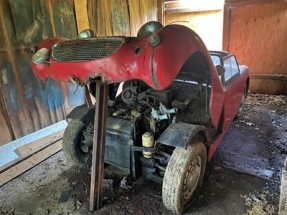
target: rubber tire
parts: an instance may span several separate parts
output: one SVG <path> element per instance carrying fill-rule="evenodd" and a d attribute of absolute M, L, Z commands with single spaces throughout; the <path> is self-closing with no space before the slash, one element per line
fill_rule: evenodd
<path fill-rule="evenodd" d="M 163 181 L 162 194 L 163 202 L 166 208 L 178 214 L 182 214 L 186 208 L 190 206 L 196 198 L 198 194 L 203 181 L 206 166 L 207 158 L 207 154 L 205 145 L 201 142 L 196 142 L 187 147 L 187 149 L 181 148 L 177 148 L 174 150 L 170 160 L 167 166 Z M 183 199 L 183 193 L 184 181 L 186 173 L 188 169 L 194 158 L 195 158 L 199 155 L 202 162 L 200 175 L 195 189 L 188 200 L 184 204 Z"/>
<path fill-rule="evenodd" d="M 77 165 L 82 166 L 88 166 L 88 158 L 90 155 L 81 151 L 80 146 L 81 140 L 83 133 L 82 133 L 86 126 L 83 122 L 79 120 L 73 119 L 68 124 L 68 125 L 65 130 L 62 141 L 62 145 L 63 151 L 67 159 Z"/>

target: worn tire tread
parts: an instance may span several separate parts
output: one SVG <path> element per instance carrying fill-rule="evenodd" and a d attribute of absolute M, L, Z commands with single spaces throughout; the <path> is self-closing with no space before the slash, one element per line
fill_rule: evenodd
<path fill-rule="evenodd" d="M 167 209 L 171 210 L 175 213 L 179 214 L 183 213 L 185 208 L 182 202 L 182 195 L 183 190 L 182 189 L 184 181 L 184 174 L 193 158 L 195 156 L 199 153 L 203 158 L 202 169 L 197 188 L 191 198 L 191 201 L 195 196 L 201 186 L 203 180 L 207 157 L 205 145 L 201 142 L 197 142 L 187 147 L 187 149 L 181 148 L 177 148 L 174 150 L 165 172 L 164 178 L 163 182 L 162 193 L 163 202 Z"/>
<path fill-rule="evenodd" d="M 81 166 L 85 166 L 86 164 L 81 156 L 79 151 L 78 146 L 80 140 L 79 139 L 80 131 L 81 133 L 85 126 L 85 125 L 82 121 L 78 120 L 71 120 L 65 130 L 62 141 L 62 146 L 64 154 L 68 160 L 73 162 L 75 164 Z"/>

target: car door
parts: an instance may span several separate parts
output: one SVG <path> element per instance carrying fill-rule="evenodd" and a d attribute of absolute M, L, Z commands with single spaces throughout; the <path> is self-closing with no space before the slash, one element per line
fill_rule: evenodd
<path fill-rule="evenodd" d="M 245 85 L 244 81 L 241 77 L 240 71 L 238 65 L 236 58 L 232 55 L 229 55 L 223 58 L 223 62 L 225 70 L 224 76 L 225 78 L 224 86 L 225 92 L 225 104 L 224 102 L 225 110 L 225 119 L 224 128 L 226 129 L 236 116 L 241 101 L 242 95 Z"/>

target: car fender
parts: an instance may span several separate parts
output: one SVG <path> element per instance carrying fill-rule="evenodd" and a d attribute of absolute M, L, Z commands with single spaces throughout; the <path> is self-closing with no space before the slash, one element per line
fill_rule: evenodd
<path fill-rule="evenodd" d="M 209 141 L 210 140 L 210 136 L 207 128 L 203 126 L 199 125 L 192 124 L 181 122 L 177 122 L 179 123 L 172 124 L 164 131 L 156 141 L 156 144 L 162 144 L 175 147 L 187 148 L 187 147 L 191 142 L 192 139 L 196 137 L 200 134 L 200 138 L 202 138 L 205 143 Z"/>
<path fill-rule="evenodd" d="M 75 108 L 68 114 L 66 118 L 69 119 L 76 119 L 81 121 L 87 126 L 92 122 L 94 121 L 95 111 L 95 106 L 93 105 L 88 107 L 85 103 L 84 105 L 79 106 Z"/>

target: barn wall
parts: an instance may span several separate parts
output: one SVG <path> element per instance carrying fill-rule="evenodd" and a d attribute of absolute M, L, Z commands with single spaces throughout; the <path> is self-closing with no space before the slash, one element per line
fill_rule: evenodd
<path fill-rule="evenodd" d="M 72 84 L 57 82 L 50 79 L 43 83 L 36 78 L 31 69 L 31 57 L 30 48 L 35 45 L 40 41 L 47 38 L 57 36 L 62 37 L 75 38 L 80 31 L 89 28 L 93 29 L 99 36 L 113 35 L 136 36 L 137 31 L 141 25 L 150 20 L 157 20 L 157 0 L 82 0 L 1 0 L 0 9 L 0 115 L 0 127 L 1 131 L 0 140 L 0 145 L 4 144 L 47 126 L 56 122 L 64 119 L 71 109 L 85 102 L 84 93 L 84 89 L 76 86 Z"/>
<path fill-rule="evenodd" d="M 98 36 L 136 36 L 137 32 L 141 26 L 145 23 L 149 21 L 157 21 L 158 5 L 158 0 L 140 0 L 142 1 L 134 0 L 107 0 L 103 1 L 99 0 L 84 0 L 84 2 L 87 2 L 87 12 L 89 20 L 89 24 L 90 28 L 96 32 Z M 85 25 L 87 24 L 81 23 Z"/>
<path fill-rule="evenodd" d="M 287 42 L 287 2 L 282 0 L 271 0 L 267 1 L 261 0 L 259 1 L 244 1 L 233 3 L 228 3 L 225 5 L 224 32 L 223 46 L 225 51 L 226 50 L 233 53 L 237 56 L 239 61 L 249 66 L 251 74 L 251 83 L 250 88 L 251 92 L 273 94 L 287 94 L 287 63 L 286 58 Z"/>
<path fill-rule="evenodd" d="M 164 24 L 167 25 L 171 23 L 179 24 L 184 25 L 190 28 L 196 32 L 202 39 L 209 50 L 222 50 L 222 46 L 223 18 L 223 8 L 224 2 L 221 0 L 204 0 L 200 1 L 194 0 L 190 0 L 185 2 L 179 1 L 170 1 L 166 0 L 164 3 Z"/>
<path fill-rule="evenodd" d="M 223 18 L 223 7 L 222 10 L 214 11 L 191 12 L 185 13 L 165 13 L 165 24 L 173 23 L 185 25 L 195 31 L 202 39 L 209 50 L 222 50 L 222 40 Z"/>
<path fill-rule="evenodd" d="M 66 115 L 71 109 L 80 104 L 84 103 L 84 93 L 83 89 L 66 83 L 59 83 L 52 80 L 48 80 L 43 83 L 36 78 L 31 69 L 31 57 L 30 48 L 43 39 L 54 36 L 73 37 L 77 36 L 77 29 L 74 11 L 73 0 L 1 0 L 0 9 L 0 113 L 2 117 L 0 119 L 0 127 L 1 131 L 0 140 L 1 145 L 40 129 L 61 120 L 65 119 Z"/>

